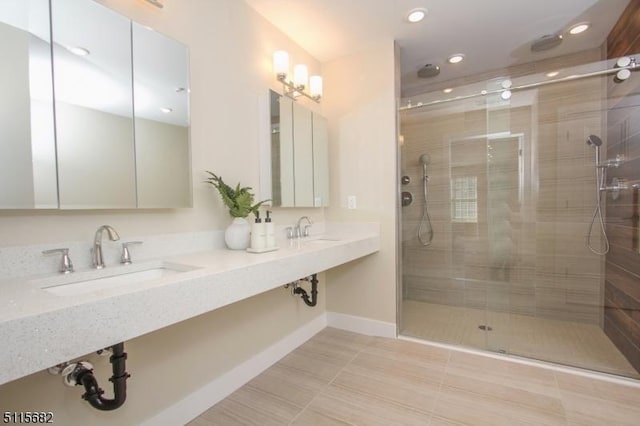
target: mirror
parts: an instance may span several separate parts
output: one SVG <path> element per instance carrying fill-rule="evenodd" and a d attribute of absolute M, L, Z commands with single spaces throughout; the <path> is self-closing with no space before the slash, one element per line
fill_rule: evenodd
<path fill-rule="evenodd" d="M 189 207 L 192 202 L 189 132 L 188 50 L 186 46 L 135 23 L 95 2 L 83 0 L 56 0 L 49 9 L 49 0 L 1 0 L 0 5 L 0 31 L 3 75 L 0 122 L 0 209 L 54 208 L 69 209 L 141 208 L 166 208 Z"/>
<path fill-rule="evenodd" d="M 188 51 L 185 46 L 167 37 L 134 22 L 132 27 L 133 41 L 133 66 L 135 110 L 135 146 L 138 208 L 188 207 L 192 202 L 189 135 L 189 110 Z"/>
<path fill-rule="evenodd" d="M 53 62 L 56 118 L 56 134 L 58 165 L 58 184 L 60 207 L 65 209 L 104 208 L 135 208 L 136 202 L 132 85 L 131 40 L 131 25 L 128 19 L 96 3 L 83 0 L 56 0 L 52 5 Z"/>
<path fill-rule="evenodd" d="M 263 191 L 264 198 L 270 198 L 274 207 L 327 207 L 329 202 L 328 193 L 329 189 L 328 176 L 328 126 L 325 118 L 288 98 L 270 90 L 269 95 L 270 139 L 268 149 L 263 150 L 262 155 L 268 156 L 269 161 L 261 161 L 262 167 L 267 169 L 260 174 L 270 181 L 270 191 Z"/>
<path fill-rule="evenodd" d="M 313 180 L 314 194 L 313 207 L 329 207 L 329 147 L 328 124 L 328 120 L 324 117 L 317 114 L 313 114 L 312 132 L 313 152 Z"/>
<path fill-rule="evenodd" d="M 57 195 L 52 82 L 49 13 L 49 0 L 3 0 L 0 5 L 0 52 L 2 75 L 0 82 L 0 164 L 0 209 L 58 208 Z"/>

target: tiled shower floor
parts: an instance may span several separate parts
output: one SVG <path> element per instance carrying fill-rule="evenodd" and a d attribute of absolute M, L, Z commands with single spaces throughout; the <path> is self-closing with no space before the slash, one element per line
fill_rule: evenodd
<path fill-rule="evenodd" d="M 640 374 L 635 370 L 607 337 L 599 326 L 513 314 L 494 312 L 477 309 L 404 300 L 402 310 L 402 327 L 401 334 L 427 340 L 507 353 L 520 356 L 640 379 Z M 491 331 L 484 331 L 478 328 L 481 324 L 491 327 Z"/>

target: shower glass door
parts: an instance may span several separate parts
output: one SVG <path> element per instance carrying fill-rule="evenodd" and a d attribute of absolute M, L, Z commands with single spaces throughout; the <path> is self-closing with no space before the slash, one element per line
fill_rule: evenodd
<path fill-rule="evenodd" d="M 634 71 L 622 84 L 614 83 L 615 60 L 588 63 L 560 70 L 555 76 L 544 73 L 515 78 L 501 77 L 455 88 L 449 96 L 436 91 L 405 100 L 401 112 L 401 175 L 407 175 L 402 190 L 413 194 L 413 202 L 401 210 L 402 246 L 402 303 L 399 333 L 418 338 L 542 360 L 631 377 L 640 378 L 640 344 L 635 333 L 640 330 L 640 292 L 629 283 L 640 278 L 640 256 L 638 252 L 638 206 L 637 171 L 640 164 L 640 129 L 630 130 L 640 118 L 640 75 Z M 434 235 L 432 243 L 424 246 L 416 236 L 424 217 L 426 207 Z M 596 252 L 605 249 L 604 223 L 612 249 L 606 256 L 593 253 L 585 244 L 589 233 Z M 600 167 L 596 168 L 596 147 L 585 142 L 593 135 L 602 141 Z M 423 155 L 429 155 L 426 203 L 423 194 Z M 596 171 L 606 169 L 606 187 L 599 191 Z M 598 191 L 601 195 L 603 226 L 595 212 Z"/>

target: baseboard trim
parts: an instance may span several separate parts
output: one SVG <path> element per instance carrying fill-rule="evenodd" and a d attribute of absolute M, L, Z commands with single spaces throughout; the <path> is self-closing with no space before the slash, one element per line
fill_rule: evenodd
<path fill-rule="evenodd" d="M 327 312 L 327 324 L 328 326 L 365 335 L 392 338 L 396 338 L 396 324 L 362 317 L 355 316 L 334 312 Z"/>
<path fill-rule="evenodd" d="M 178 424 L 186 424 L 245 384 L 322 330 L 327 326 L 327 316 L 323 313 L 295 331 L 254 356 L 178 402 L 156 414 L 151 418 L 141 423 L 142 426 L 174 426 Z"/>

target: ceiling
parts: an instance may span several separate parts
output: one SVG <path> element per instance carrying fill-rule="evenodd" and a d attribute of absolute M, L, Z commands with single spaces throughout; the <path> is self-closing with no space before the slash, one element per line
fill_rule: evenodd
<path fill-rule="evenodd" d="M 600 46 L 630 0 L 358 0 L 244 0 L 253 8 L 321 62 L 331 61 L 363 50 L 375 43 L 391 39 L 396 40 L 401 49 L 402 90 L 425 83 L 417 77 L 417 70 L 429 63 L 441 66 L 441 75 L 427 79 L 434 83 L 513 65 L 549 58 Z M 564 37 L 560 46 L 543 52 L 530 52 L 531 42 L 543 36 L 562 32 Z M 419 7 L 428 9 L 427 17 L 420 23 L 410 24 L 404 19 L 408 11 Z M 571 25 L 586 21 L 591 22 L 591 29 L 579 35 L 570 35 L 566 32 Z M 454 65 L 446 63 L 446 58 L 455 53 L 464 53 L 465 61 Z"/>

